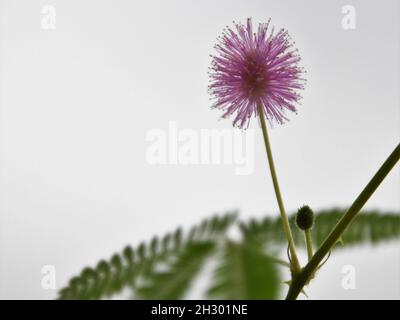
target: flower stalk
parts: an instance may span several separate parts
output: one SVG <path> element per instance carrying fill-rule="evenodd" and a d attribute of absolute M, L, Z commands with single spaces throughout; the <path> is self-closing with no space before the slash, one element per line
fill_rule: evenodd
<path fill-rule="evenodd" d="M 289 300 L 296 299 L 299 294 L 312 275 L 314 274 L 322 260 L 336 243 L 340 238 L 343 233 L 351 223 L 359 212 L 387 175 L 400 159 L 400 143 L 390 155 L 370 181 L 353 203 L 348 210 L 327 237 L 308 263 L 299 274 L 295 275 L 289 289 L 286 299 Z"/>
<path fill-rule="evenodd" d="M 305 231 L 304 229 L 305 236 L 305 240 L 307 249 L 308 261 L 310 261 L 313 255 L 312 237 L 311 236 L 311 229 L 306 229 Z"/>
<path fill-rule="evenodd" d="M 264 114 L 263 108 L 261 105 L 258 107 L 258 111 L 262 129 L 266 151 L 269 165 L 270 171 L 277 200 L 280 212 L 281 219 L 283 226 L 284 231 L 287 239 L 290 253 L 291 265 L 291 270 L 293 274 L 297 274 L 301 271 L 301 267 L 297 255 L 295 245 L 294 243 L 290 226 L 285 210 L 281 194 L 276 172 L 273 158 L 269 139 L 267 127 Z"/>

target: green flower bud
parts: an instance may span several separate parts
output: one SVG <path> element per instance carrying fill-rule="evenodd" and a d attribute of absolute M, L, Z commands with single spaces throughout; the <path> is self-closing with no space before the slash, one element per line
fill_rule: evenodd
<path fill-rule="evenodd" d="M 306 205 L 301 207 L 298 211 L 296 215 L 296 223 L 298 227 L 302 230 L 306 230 L 311 229 L 314 223 L 314 214 L 312 210 L 309 206 Z"/>

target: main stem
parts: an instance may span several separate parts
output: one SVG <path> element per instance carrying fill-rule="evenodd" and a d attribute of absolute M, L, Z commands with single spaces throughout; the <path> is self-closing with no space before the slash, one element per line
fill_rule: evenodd
<path fill-rule="evenodd" d="M 291 230 L 287 216 L 285 210 L 282 199 L 278 181 L 274 163 L 271 149 L 268 134 L 267 125 L 266 125 L 264 112 L 262 107 L 258 105 L 258 111 L 261 123 L 265 146 L 270 170 L 274 188 L 280 212 L 281 219 L 283 226 L 284 231 L 288 242 L 291 259 L 291 263 L 292 273 L 295 274 L 299 273 L 301 269 L 299 261 L 296 252 Z"/>
<path fill-rule="evenodd" d="M 383 164 L 364 189 L 356 199 L 351 206 L 324 241 L 312 258 L 297 276 L 295 276 L 289 289 L 286 299 L 296 299 L 306 283 L 316 270 L 322 260 L 336 243 L 344 231 L 348 227 L 364 205 L 387 175 L 399 160 L 400 158 L 400 143 Z"/>

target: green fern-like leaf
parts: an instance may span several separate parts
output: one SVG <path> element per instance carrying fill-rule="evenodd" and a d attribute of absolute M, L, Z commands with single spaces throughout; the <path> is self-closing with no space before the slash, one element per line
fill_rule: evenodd
<path fill-rule="evenodd" d="M 169 233 L 161 238 L 155 237 L 148 243 L 141 243 L 134 249 L 129 246 L 124 249 L 122 253 L 113 255 L 109 261 L 104 260 L 100 261 L 96 267 L 92 268 L 87 267 L 77 276 L 73 277 L 69 282 L 67 286 L 59 291 L 59 299 L 99 299 L 109 297 L 116 293 L 120 292 L 124 287 L 130 287 L 133 291 L 137 287 L 136 283 L 138 279 L 143 280 L 154 275 L 153 271 L 158 264 L 179 256 L 187 249 L 189 244 L 201 243 L 205 241 L 215 242 L 224 234 L 227 229 L 236 219 L 236 213 L 229 213 L 221 217 L 216 216 L 205 220 L 190 229 L 188 233 L 184 235 L 181 228 L 176 229 L 173 233 Z"/>
<path fill-rule="evenodd" d="M 208 291 L 208 295 L 213 298 L 226 299 L 244 299 L 248 300 L 261 299 L 273 299 L 277 297 L 279 287 L 280 283 L 278 271 L 275 261 L 268 256 L 257 246 L 251 245 L 244 243 L 238 243 L 229 241 L 226 245 L 220 263 L 214 273 L 214 286 Z"/>
<path fill-rule="evenodd" d="M 354 221 L 342 236 L 343 243 L 346 245 L 355 245 L 365 243 L 371 243 L 375 244 L 384 241 L 400 237 L 400 214 L 392 213 L 380 213 L 377 211 L 366 211 L 358 215 Z M 343 215 L 345 211 L 338 209 L 323 211 L 316 217 L 316 226 L 313 230 L 314 237 L 316 245 L 320 245 L 334 226 L 340 219 Z"/>
<path fill-rule="evenodd" d="M 364 211 L 359 214 L 351 225 L 345 232 L 342 237 L 343 242 L 347 245 L 355 245 L 369 242 L 374 243 L 400 237 L 400 214 L 390 212 L 382 213 L 375 211 Z M 286 239 L 282 231 L 280 218 L 275 218 L 267 217 L 262 220 L 250 220 L 249 222 L 240 224 L 240 228 L 246 241 L 260 244 L 271 243 L 286 244 Z M 312 230 L 312 235 L 315 245 L 319 246 L 343 215 L 345 211 L 341 209 L 332 209 L 330 210 L 321 211 L 315 215 L 315 224 Z M 294 222 L 295 218 L 294 213 L 289 219 L 292 226 L 294 240 L 298 246 L 304 245 L 304 233 L 296 227 Z"/>
<path fill-rule="evenodd" d="M 279 217 L 267 217 L 261 220 L 251 220 L 245 223 L 238 223 L 243 237 L 241 242 L 233 242 L 226 237 L 226 230 L 235 222 L 236 214 L 228 214 L 221 217 L 215 216 L 202 222 L 185 232 L 180 228 L 162 237 L 154 237 L 148 242 L 144 242 L 133 248 L 128 246 L 121 253 L 115 254 L 108 260 L 101 260 L 95 267 L 83 269 L 81 273 L 70 280 L 67 286 L 59 292 L 59 299 L 99 299 L 109 297 L 128 287 L 132 290 L 134 296 L 150 299 L 177 299 L 182 297 L 187 290 L 206 259 L 218 248 L 222 249 L 223 254 L 214 275 L 214 281 L 209 292 L 210 297 L 228 299 L 271 299 L 276 297 L 280 283 L 277 263 L 287 266 L 287 262 L 271 257 L 260 248 L 277 246 L 287 246 Z M 365 211 L 360 214 L 342 236 L 345 245 L 354 245 L 369 242 L 374 243 L 400 237 L 400 214 L 387 212 Z M 344 213 L 340 208 L 318 212 L 312 234 L 315 245 L 319 245 Z M 297 245 L 304 245 L 304 234 L 294 226 L 294 214 L 290 218 L 294 238 Z"/>
<path fill-rule="evenodd" d="M 201 268 L 206 259 L 213 251 L 215 247 L 215 243 L 211 241 L 204 241 L 200 242 L 189 242 L 166 268 L 168 269 L 164 271 L 159 271 L 155 270 L 148 276 L 146 285 L 136 290 L 139 297 L 146 299 L 177 299 L 181 298 L 188 288 L 191 282 Z"/>

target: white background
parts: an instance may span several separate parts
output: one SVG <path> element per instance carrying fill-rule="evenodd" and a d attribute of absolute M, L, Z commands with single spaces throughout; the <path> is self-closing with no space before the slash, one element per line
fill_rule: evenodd
<path fill-rule="evenodd" d="M 179 1 L 0 0 L 0 298 L 54 298 L 57 292 L 41 288 L 42 265 L 55 265 L 57 272 L 57 287 L 62 287 L 72 275 L 121 249 L 128 243 L 133 244 L 173 229 L 178 225 L 188 226 L 211 214 L 239 208 L 243 219 L 278 214 L 259 129 L 254 120 L 252 127 L 257 130 L 254 173 L 246 176 L 236 176 L 232 165 L 152 166 L 146 162 L 146 133 L 153 128 L 167 129 L 169 120 L 177 120 L 179 128 L 231 128 L 231 120 L 219 120 L 221 112 L 210 109 L 207 72 L 216 37 L 231 20 L 243 21 L 251 15 L 257 23 L 271 18 L 274 25 L 287 28 L 300 51 L 308 82 L 298 115 L 290 114 L 290 123 L 271 129 L 270 134 L 284 201 L 290 213 L 305 202 L 316 210 L 350 204 L 398 142 L 400 133 L 399 88 L 399 1 L 246 1 L 231 0 Z M 310 298 L 400 298 L 400 254 L 398 241 L 383 246 L 352 249 L 334 253 L 315 282 L 307 289 Z M 365 207 L 400 211 L 398 166 L 388 177 Z M 357 272 L 357 290 L 343 290 L 341 268 L 345 264 L 355 265 Z M 343 30 L 341 8 L 347 4 L 355 5 L 357 15 L 356 30 Z M 43 30 L 41 25 L 43 5 L 54 5 L 57 13 L 55 30 Z M 192 298 L 201 297 L 199 289 L 192 294 Z"/>

